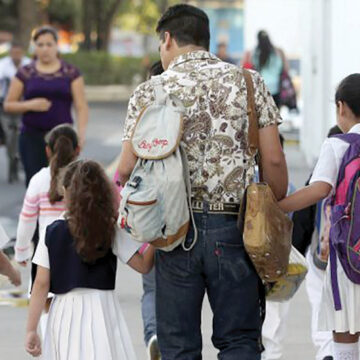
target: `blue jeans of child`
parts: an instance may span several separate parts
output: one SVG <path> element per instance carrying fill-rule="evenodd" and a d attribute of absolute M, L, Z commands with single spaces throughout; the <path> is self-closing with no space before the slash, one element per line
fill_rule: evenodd
<path fill-rule="evenodd" d="M 143 289 L 142 304 L 142 317 L 144 329 L 144 340 L 146 345 L 147 345 L 152 336 L 156 334 L 156 324 L 155 301 L 155 269 L 153 268 L 150 273 L 146 274 L 142 276 Z"/>
<path fill-rule="evenodd" d="M 217 214 L 210 214 L 206 213 L 195 214 L 195 220 L 198 230 L 198 240 L 194 248 L 189 252 L 184 251 L 181 245 L 171 252 L 156 251 L 156 296 L 157 332 L 162 360 L 202 360 L 201 310 L 205 291 L 207 293 L 213 314 L 213 330 L 212 341 L 215 347 L 219 350 L 218 359 L 225 360 L 260 360 L 262 348 L 261 338 L 264 292 L 262 284 L 244 248 L 241 234 L 236 226 L 236 216 Z M 187 243 L 191 243 L 194 234 L 191 228 L 187 237 Z"/>

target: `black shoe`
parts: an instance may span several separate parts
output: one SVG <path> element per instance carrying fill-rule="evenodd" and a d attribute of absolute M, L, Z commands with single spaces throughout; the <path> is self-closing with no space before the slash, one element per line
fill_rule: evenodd
<path fill-rule="evenodd" d="M 327 356 L 322 359 L 324 360 L 333 360 L 333 357 L 331 356 Z"/>

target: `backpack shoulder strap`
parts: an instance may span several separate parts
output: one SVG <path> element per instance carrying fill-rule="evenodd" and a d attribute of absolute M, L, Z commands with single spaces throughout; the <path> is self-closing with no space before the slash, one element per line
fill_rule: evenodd
<path fill-rule="evenodd" d="M 246 84 L 247 92 L 247 112 L 249 120 L 248 135 L 248 150 L 251 154 L 255 154 L 258 149 L 259 145 L 258 119 L 257 118 L 255 106 L 254 89 L 253 82 L 251 74 L 247 69 L 243 69 L 243 73 Z"/>
<path fill-rule="evenodd" d="M 331 138 L 337 138 L 341 140 L 350 144 L 357 143 L 355 142 L 360 142 L 360 134 L 354 133 L 348 133 L 344 134 L 340 134 L 331 136 Z"/>
<path fill-rule="evenodd" d="M 248 133 L 248 153 L 251 155 L 257 155 L 258 158 L 259 174 L 260 181 L 263 181 L 263 173 L 262 169 L 260 156 L 259 151 L 259 135 L 258 120 L 255 105 L 254 87 L 251 73 L 247 69 L 243 69 L 243 75 L 245 80 L 247 92 L 247 112 L 249 120 Z"/>
<path fill-rule="evenodd" d="M 164 105 L 166 101 L 167 95 L 163 88 L 163 84 L 162 84 L 160 76 L 153 76 L 150 81 L 154 89 L 155 97 L 155 104 L 158 105 Z"/>
<path fill-rule="evenodd" d="M 343 156 L 340 166 L 339 172 L 337 180 L 336 189 L 337 189 L 344 179 L 346 175 L 349 176 L 353 176 L 357 170 L 359 165 L 358 160 L 360 153 L 360 134 L 354 133 L 349 133 L 345 134 L 335 135 L 331 137 L 337 138 L 345 142 L 349 145 Z M 346 168 L 351 162 L 353 164 L 350 172 L 346 172 Z M 352 161 L 356 159 L 356 164 Z"/>

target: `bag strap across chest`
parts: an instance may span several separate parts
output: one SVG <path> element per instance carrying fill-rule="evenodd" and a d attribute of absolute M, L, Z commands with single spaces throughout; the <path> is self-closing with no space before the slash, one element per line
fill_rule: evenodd
<path fill-rule="evenodd" d="M 335 204 L 342 204 L 351 201 L 351 192 L 349 192 L 349 187 L 351 187 L 354 176 L 359 173 L 360 167 L 360 135 L 355 133 L 349 133 L 345 134 L 332 136 L 349 144 L 349 146 L 344 155 L 341 162 L 336 186 L 336 191 L 333 200 Z"/>
<path fill-rule="evenodd" d="M 259 177 L 261 183 L 263 180 L 263 171 L 261 163 L 259 148 L 259 133 L 258 120 L 255 106 L 255 102 L 254 87 L 252 77 L 250 71 L 243 69 L 243 75 L 245 80 L 247 92 L 247 112 L 249 121 L 248 130 L 248 153 L 251 155 L 256 155 L 259 169 Z"/>

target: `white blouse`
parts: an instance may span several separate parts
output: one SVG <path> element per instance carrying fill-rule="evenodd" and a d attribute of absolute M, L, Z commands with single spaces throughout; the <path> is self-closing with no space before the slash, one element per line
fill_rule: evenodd
<path fill-rule="evenodd" d="M 337 138 L 327 138 L 324 142 L 322 146 L 319 158 L 310 181 L 310 184 L 316 182 L 325 182 L 331 185 L 334 191 L 336 187 L 338 175 L 340 168 L 341 163 L 344 155 L 349 146 L 349 144 Z M 360 124 L 356 124 L 350 129 L 349 133 L 355 133 L 360 134 Z"/>
<path fill-rule="evenodd" d="M 139 243 L 132 239 L 130 235 L 123 229 L 117 229 L 116 235 L 113 246 L 113 252 L 125 265 L 140 248 L 142 244 Z M 49 256 L 48 249 L 45 243 L 45 235 L 46 231 L 43 231 L 40 235 L 39 242 L 32 262 L 43 267 L 50 269 Z"/>

